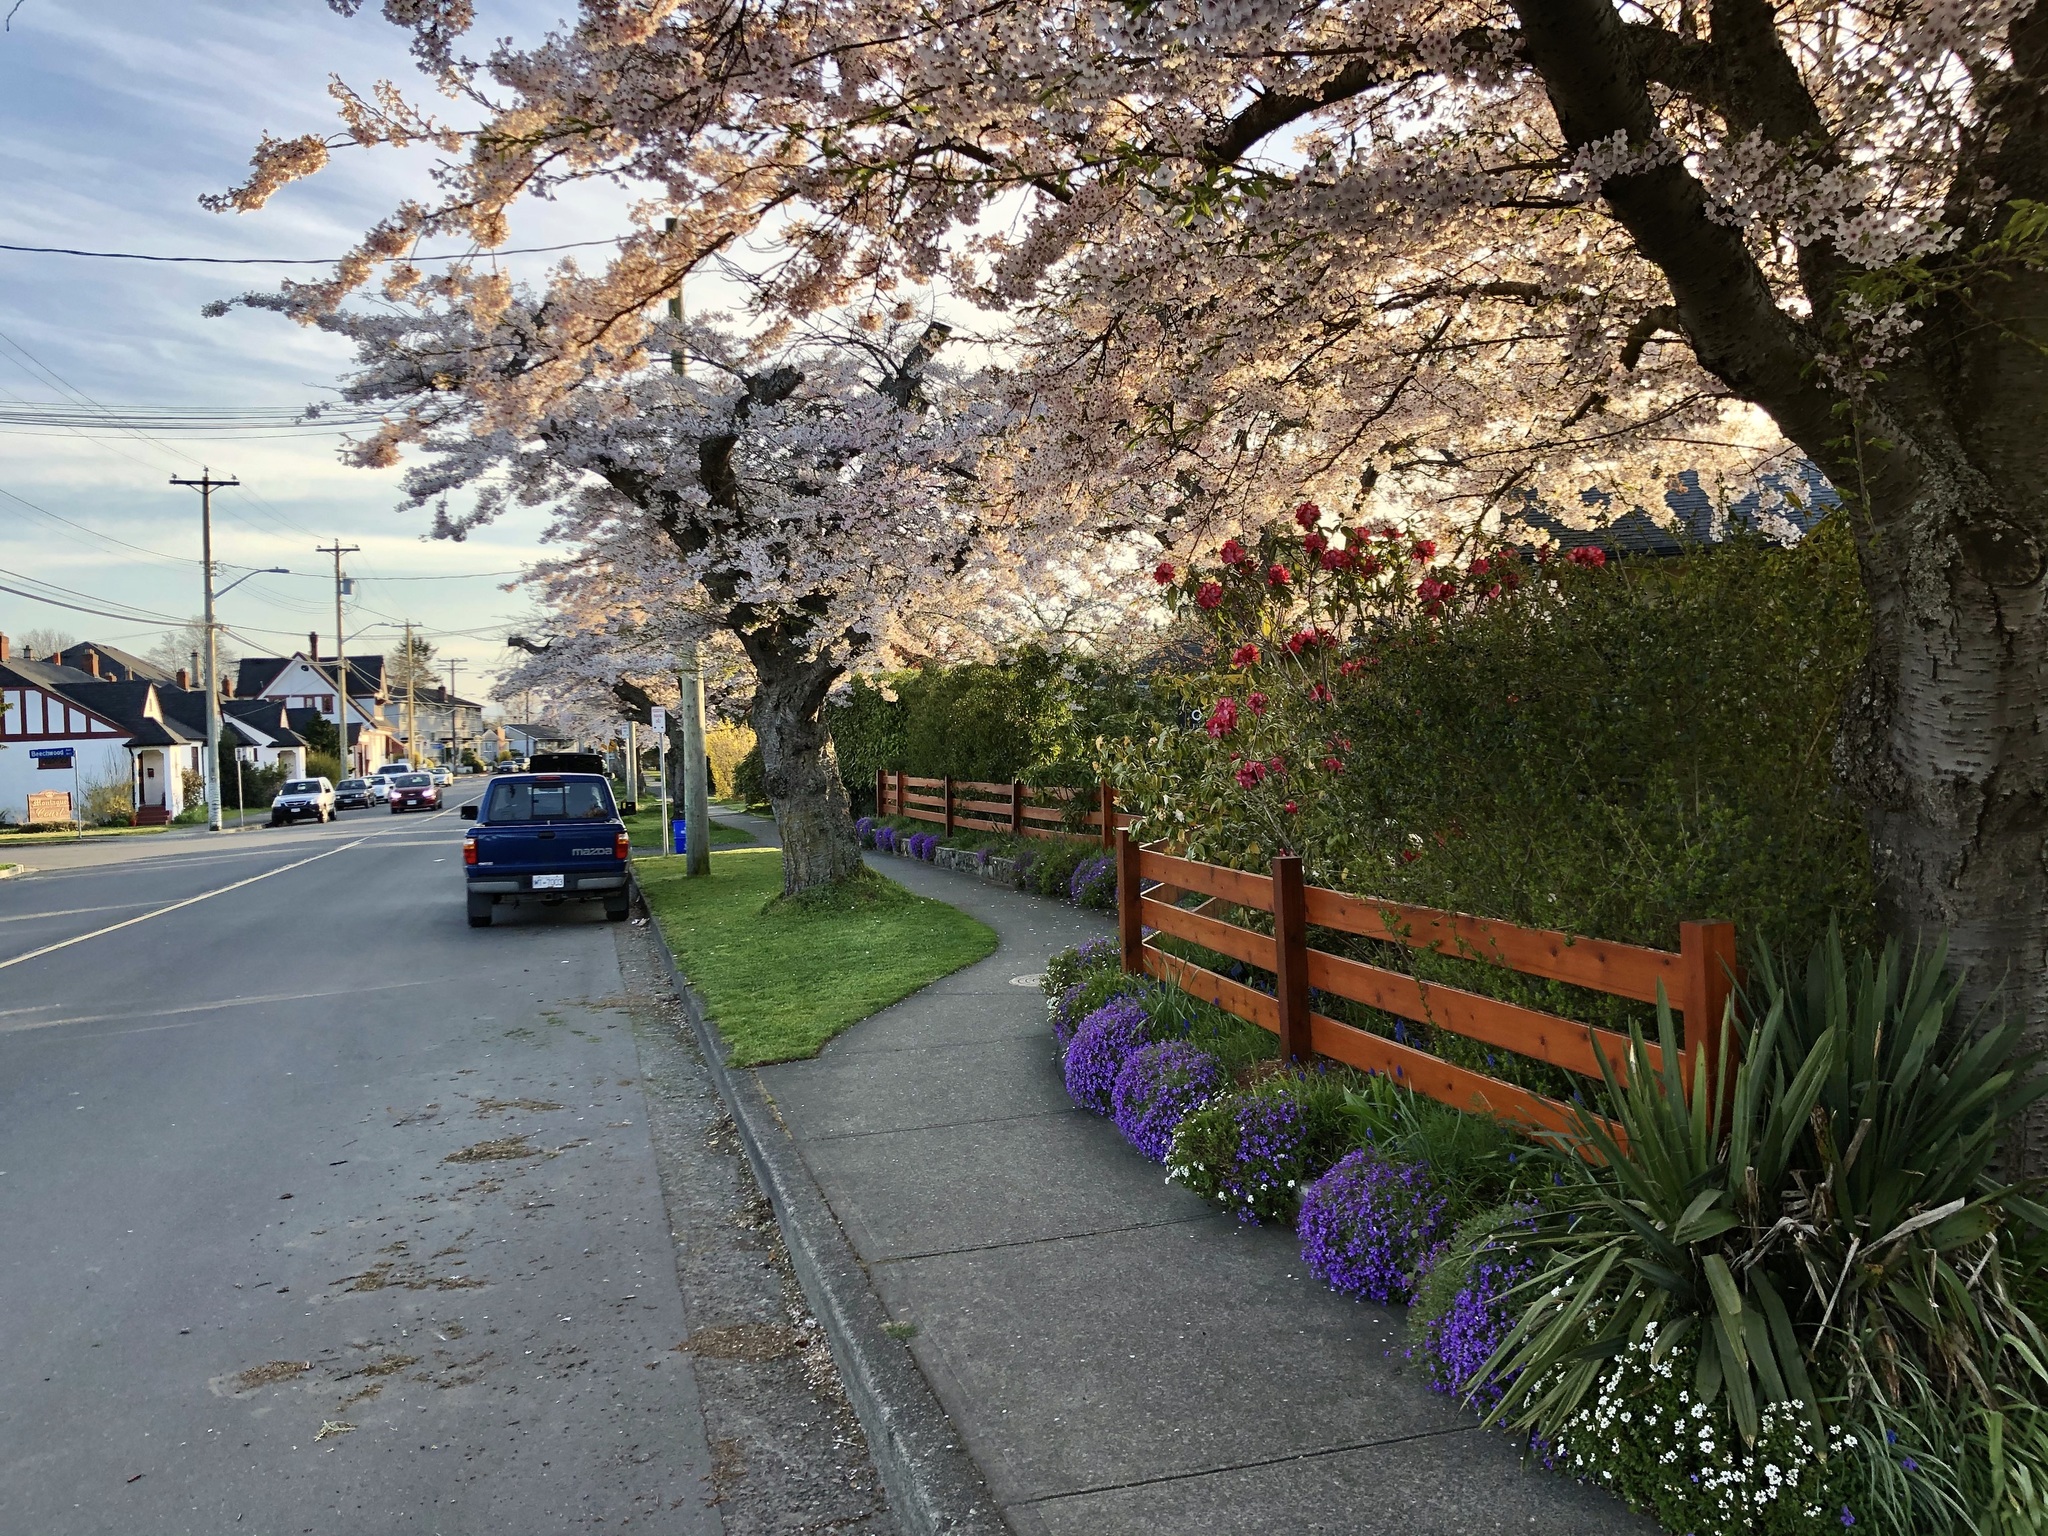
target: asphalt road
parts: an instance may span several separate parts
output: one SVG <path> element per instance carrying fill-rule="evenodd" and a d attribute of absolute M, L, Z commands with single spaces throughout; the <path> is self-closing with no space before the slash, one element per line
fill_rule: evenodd
<path fill-rule="evenodd" d="M 597 905 L 501 914 L 487 933 L 465 926 L 456 814 L 395 817 L 382 810 L 348 813 L 334 825 L 23 850 L 39 872 L 0 886 L 0 1534 L 343 1533 L 886 1531 L 866 1453 L 723 1117 L 665 994 L 644 931 L 605 922 Z"/>

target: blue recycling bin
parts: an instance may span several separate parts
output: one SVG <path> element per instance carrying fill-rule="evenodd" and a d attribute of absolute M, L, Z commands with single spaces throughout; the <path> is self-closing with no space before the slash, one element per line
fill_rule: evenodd
<path fill-rule="evenodd" d="M 672 819 L 672 853 L 684 855 L 687 851 L 687 825 L 684 819 Z"/>

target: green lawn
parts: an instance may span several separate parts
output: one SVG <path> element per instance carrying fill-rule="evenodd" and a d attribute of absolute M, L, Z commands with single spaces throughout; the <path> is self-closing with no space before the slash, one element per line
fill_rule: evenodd
<path fill-rule="evenodd" d="M 663 846 L 660 806 L 658 800 L 641 802 L 641 809 L 636 815 L 622 817 L 634 849 L 658 850 Z M 730 827 L 713 821 L 711 843 L 713 847 L 751 845 L 755 840 L 741 829 Z"/>
<path fill-rule="evenodd" d="M 776 848 L 714 852 L 709 879 L 687 880 L 678 857 L 636 858 L 639 883 L 683 972 L 703 1001 L 728 1046 L 731 1065 L 742 1066 L 810 1057 L 837 1033 L 937 979 L 994 952 L 997 938 L 987 926 L 942 903 L 918 897 L 878 875 L 863 879 L 850 891 L 810 905 L 781 902 L 781 858 Z"/>
<path fill-rule="evenodd" d="M 73 841 L 80 835 L 71 829 L 33 832 L 0 831 L 0 848 L 22 845 Z M 85 829 L 83 836 L 89 839 L 96 838 L 160 834 L 168 829 L 161 826 L 146 827 L 113 827 Z"/>

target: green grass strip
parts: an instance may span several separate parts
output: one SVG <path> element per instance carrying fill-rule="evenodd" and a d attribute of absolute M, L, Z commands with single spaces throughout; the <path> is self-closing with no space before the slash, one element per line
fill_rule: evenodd
<path fill-rule="evenodd" d="M 664 843 L 659 801 L 643 801 L 639 813 L 622 818 L 634 849 L 662 850 Z M 714 848 L 722 846 L 747 846 L 756 841 L 744 830 L 712 820 L 711 843 Z"/>
<path fill-rule="evenodd" d="M 951 906 L 912 894 L 883 876 L 868 875 L 849 888 L 798 903 L 781 900 L 782 870 L 779 849 L 714 851 L 709 879 L 686 879 L 680 857 L 637 857 L 639 883 L 677 962 L 729 1047 L 729 1064 L 746 1066 L 811 1057 L 834 1035 L 928 984 L 995 951 L 994 931 Z"/>
<path fill-rule="evenodd" d="M 69 842 L 78 840 L 80 834 L 69 829 L 37 832 L 0 831 L 0 846 Z M 164 826 L 136 827 L 86 828 L 83 834 L 84 839 L 156 835 L 169 830 Z"/>

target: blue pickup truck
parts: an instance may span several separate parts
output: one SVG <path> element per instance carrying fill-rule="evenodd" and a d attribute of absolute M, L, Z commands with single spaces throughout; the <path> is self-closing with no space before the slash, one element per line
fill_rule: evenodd
<path fill-rule="evenodd" d="M 477 822 L 463 843 L 469 925 L 489 927 L 497 902 L 538 901 L 552 905 L 568 900 L 603 900 L 608 920 L 621 921 L 628 915 L 630 897 L 629 840 L 604 775 L 580 773 L 503 774 L 492 779 L 480 804 L 462 807 L 462 818 Z"/>

